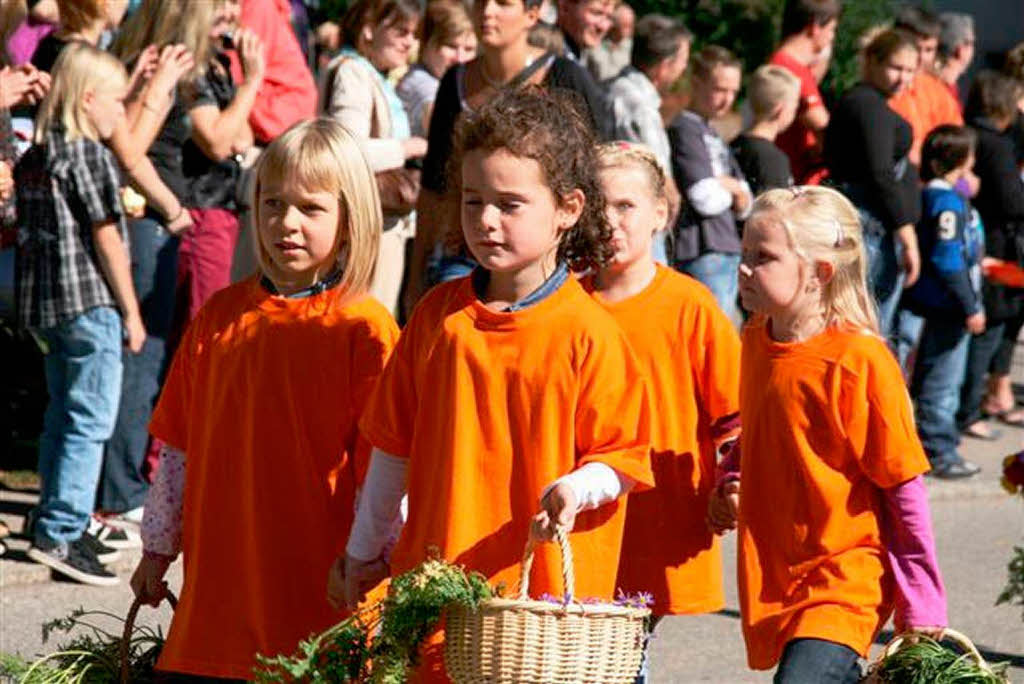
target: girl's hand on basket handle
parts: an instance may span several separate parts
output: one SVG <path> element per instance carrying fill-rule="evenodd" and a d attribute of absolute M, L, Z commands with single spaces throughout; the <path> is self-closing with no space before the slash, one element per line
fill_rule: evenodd
<path fill-rule="evenodd" d="M 163 579 L 172 561 L 171 557 L 145 552 L 130 580 L 130 585 L 136 597 L 144 603 L 153 607 L 157 607 L 167 594 L 168 588 L 167 582 Z"/>
<path fill-rule="evenodd" d="M 357 559 L 347 554 L 345 555 L 342 581 L 344 590 L 344 602 L 349 610 L 356 610 L 365 597 L 366 593 L 389 575 L 389 565 L 384 559 L 378 559 L 366 561 Z M 335 607 L 340 609 L 340 598 L 332 595 L 332 582 L 334 578 L 335 568 L 332 568 L 329 578 L 328 593 L 328 599 Z"/>
<path fill-rule="evenodd" d="M 736 528 L 738 516 L 740 485 L 739 480 L 730 480 L 721 484 L 713 491 L 709 502 L 707 518 L 708 527 L 716 534 L 721 535 Z"/>
<path fill-rule="evenodd" d="M 579 506 L 576 495 L 571 486 L 563 481 L 552 486 L 541 501 L 541 511 L 533 517 L 531 525 L 531 536 L 538 541 L 549 541 L 555 538 L 557 528 L 561 527 L 567 530 L 572 530 Z"/>
<path fill-rule="evenodd" d="M 936 641 L 941 641 L 945 634 L 945 627 L 933 626 L 911 626 L 907 631 L 912 635 L 921 635 L 926 636 Z"/>

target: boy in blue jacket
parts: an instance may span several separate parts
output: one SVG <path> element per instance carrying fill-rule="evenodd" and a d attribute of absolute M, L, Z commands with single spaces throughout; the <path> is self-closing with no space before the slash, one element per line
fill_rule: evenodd
<path fill-rule="evenodd" d="M 904 293 L 904 306 L 925 320 L 910 386 L 916 402 L 916 420 L 920 438 L 932 465 L 931 475 L 946 479 L 970 477 L 980 472 L 980 467 L 963 459 L 958 452 L 959 432 L 955 419 L 966 366 L 969 337 L 984 331 L 986 323 L 980 292 L 980 263 L 983 247 L 980 221 L 966 199 L 954 189 L 954 185 L 969 172 L 974 163 L 975 135 L 970 129 L 962 126 L 944 125 L 934 129 L 925 140 L 922 153 L 921 174 L 925 184 L 922 201 L 922 217 L 916 228 L 922 260 L 922 271 L 919 280 Z"/>

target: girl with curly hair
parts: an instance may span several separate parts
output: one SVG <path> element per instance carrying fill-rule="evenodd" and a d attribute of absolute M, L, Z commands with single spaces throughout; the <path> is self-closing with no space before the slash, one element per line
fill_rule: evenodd
<path fill-rule="evenodd" d="M 408 518 L 390 558 L 390 571 L 399 575 L 427 558 L 428 549 L 435 548 L 441 557 L 485 573 L 491 583 L 515 584 L 526 538 L 550 539 L 558 526 L 568 530 L 575 560 L 577 596 L 612 598 L 625 517 L 622 493 L 651 484 L 649 454 L 650 411 L 642 370 L 614 319 L 588 294 L 569 271 L 601 266 L 610 257 L 609 230 L 598 179 L 593 135 L 576 109 L 556 95 L 529 90 L 505 94 L 459 123 L 450 183 L 460 190 L 462 239 L 479 265 L 468 277 L 439 285 L 417 306 L 361 418 L 361 431 L 375 447 L 344 561 L 336 564 L 329 595 L 355 606 L 365 591 L 382 578 L 388 562 L 384 552 L 404 494 L 408 494 Z M 529 580 L 534 593 L 562 593 L 558 551 L 540 547 Z M 443 676 L 436 639 L 424 654 L 425 681 Z"/>

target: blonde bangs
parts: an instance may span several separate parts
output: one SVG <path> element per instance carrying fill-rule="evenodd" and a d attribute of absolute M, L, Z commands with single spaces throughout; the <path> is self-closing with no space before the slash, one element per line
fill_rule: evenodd
<path fill-rule="evenodd" d="M 272 142 L 261 155 L 257 163 L 252 191 L 251 204 L 257 231 L 261 220 L 260 194 L 263 188 L 276 184 L 294 184 L 307 191 L 326 192 L 336 195 L 341 203 L 344 225 L 339 232 L 339 265 L 343 272 L 341 287 L 345 300 L 368 292 L 376 267 L 383 221 L 375 178 L 358 143 L 346 129 L 332 119 L 321 118 L 295 124 Z M 263 273 L 269 274 L 269 259 L 258 236 L 254 243 L 257 259 Z"/>

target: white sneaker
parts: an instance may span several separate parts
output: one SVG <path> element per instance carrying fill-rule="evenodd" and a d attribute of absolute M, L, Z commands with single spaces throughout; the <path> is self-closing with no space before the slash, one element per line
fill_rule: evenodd
<path fill-rule="evenodd" d="M 116 528 L 94 518 L 90 524 L 88 532 L 99 542 L 112 549 L 127 549 L 142 548 L 141 536 L 137 530 L 125 528 Z"/>
<path fill-rule="evenodd" d="M 138 507 L 118 514 L 106 515 L 102 515 L 99 520 L 107 526 L 119 529 L 130 529 L 136 532 L 140 531 L 143 518 L 144 507 Z"/>

